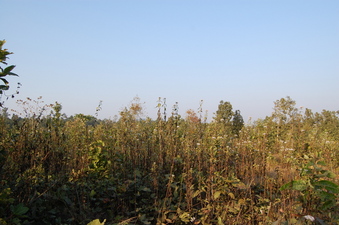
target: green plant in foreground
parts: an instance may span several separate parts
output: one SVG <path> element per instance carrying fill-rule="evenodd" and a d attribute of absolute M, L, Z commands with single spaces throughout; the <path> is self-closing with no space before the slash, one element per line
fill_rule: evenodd
<path fill-rule="evenodd" d="M 339 192 L 339 186 L 327 179 L 334 179 L 336 174 L 324 168 L 326 162 L 322 161 L 316 161 L 312 160 L 305 165 L 302 169 L 300 175 L 302 179 L 298 180 L 293 180 L 283 185 L 280 189 L 281 191 L 286 190 L 294 190 L 300 192 L 297 201 L 301 202 L 302 210 L 302 214 L 320 213 L 324 213 L 329 212 L 336 207 L 336 199 Z"/>
<path fill-rule="evenodd" d="M 0 100 L 1 98 L 1 97 L 4 93 L 6 91 L 9 89 L 9 83 L 5 77 L 10 76 L 19 76 L 11 71 L 15 68 L 15 65 L 11 65 L 4 68 L 3 69 L 0 65 L 0 80 L 1 80 L 3 84 L 0 84 Z M 6 41 L 4 40 L 0 40 L 0 63 L 7 65 L 6 59 L 7 61 L 9 55 L 14 53 L 8 51 L 7 49 L 3 49 L 3 45 L 4 45 Z M 2 106 L 2 104 L 0 101 L 0 106 Z"/>
<path fill-rule="evenodd" d="M 25 206 L 24 206 L 23 202 L 16 205 L 13 204 L 15 200 L 14 199 L 10 197 L 11 193 L 11 189 L 10 188 L 6 188 L 0 192 L 0 224 L 26 224 L 29 222 L 25 221 L 21 221 L 26 218 L 27 218 L 26 213 L 28 212 L 29 208 Z"/>

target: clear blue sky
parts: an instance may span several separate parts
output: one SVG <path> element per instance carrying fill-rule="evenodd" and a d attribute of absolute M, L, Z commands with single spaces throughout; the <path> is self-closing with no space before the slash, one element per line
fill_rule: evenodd
<path fill-rule="evenodd" d="M 249 117 L 262 118 L 271 114 L 274 100 L 289 96 L 297 102 L 297 106 L 307 107 L 315 112 L 323 109 L 332 110 L 339 110 L 339 1 L 335 0 L 314 1 L 308 0 L 289 1 L 257 0 L 210 1 L 190 0 L 159 0 L 155 1 L 141 0 L 95 0 L 29 0 L 0 0 L 1 38 L 7 40 L 5 47 L 14 53 L 8 62 L 17 65 L 15 71 L 21 77 L 9 79 L 14 91 L 16 82 L 21 82 L 23 86 L 19 95 L 5 104 L 10 107 L 15 107 L 15 100 L 42 96 L 46 103 L 60 102 L 63 106 L 63 112 L 69 116 L 78 113 L 93 115 L 100 100 L 104 102 L 99 117 L 104 118 L 113 117 L 137 95 L 145 103 L 145 110 L 150 117 L 156 117 L 157 97 L 166 97 L 169 109 L 175 102 L 179 102 L 179 113 L 184 116 L 187 109 L 197 110 L 200 100 L 204 100 L 203 108 L 212 118 L 220 100 L 230 101 L 234 109 L 239 109 L 247 122 Z"/>

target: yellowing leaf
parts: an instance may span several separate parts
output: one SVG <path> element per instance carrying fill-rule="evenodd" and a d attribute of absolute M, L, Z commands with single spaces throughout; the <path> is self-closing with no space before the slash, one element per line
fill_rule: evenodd
<path fill-rule="evenodd" d="M 96 219 L 87 224 L 88 225 L 104 225 L 106 221 L 106 219 L 103 219 L 105 220 L 101 223 L 99 219 Z"/>
<path fill-rule="evenodd" d="M 166 221 L 168 223 L 173 223 L 173 221 L 172 220 L 167 218 Z"/>
<path fill-rule="evenodd" d="M 224 223 L 222 221 L 221 217 L 218 217 L 218 225 L 224 225 Z"/>
<path fill-rule="evenodd" d="M 193 193 L 192 198 L 194 198 L 200 194 L 202 192 L 199 190 L 197 190 Z"/>
<path fill-rule="evenodd" d="M 230 192 L 230 193 L 227 194 L 233 199 L 235 199 L 235 195 L 234 194 Z"/>
<path fill-rule="evenodd" d="M 215 198 L 213 199 L 218 199 L 220 196 L 222 192 L 220 191 L 216 191 L 213 196 Z"/>

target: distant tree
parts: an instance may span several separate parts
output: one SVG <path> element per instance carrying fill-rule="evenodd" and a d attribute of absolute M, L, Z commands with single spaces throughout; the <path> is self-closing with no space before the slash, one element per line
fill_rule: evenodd
<path fill-rule="evenodd" d="M 314 114 L 311 109 L 306 108 L 305 111 L 304 116 L 304 120 L 303 118 L 304 122 L 305 122 L 309 124 L 313 125 L 315 121 L 314 120 Z"/>
<path fill-rule="evenodd" d="M 5 90 L 6 92 L 9 88 L 9 83 L 5 77 L 8 76 L 19 76 L 11 71 L 15 68 L 15 65 L 11 65 L 4 68 L 0 66 L 0 79 L 3 83 L 4 84 L 0 84 L 0 107 L 2 107 L 3 103 L 1 100 Z M 4 45 L 6 41 L 4 40 L 0 41 L 0 63 L 7 65 L 6 59 L 7 61 L 9 55 L 14 53 L 8 51 L 7 49 L 3 49 L 3 45 Z M 14 97 L 14 95 L 11 96 Z"/>
<path fill-rule="evenodd" d="M 274 107 L 274 111 L 272 115 L 274 120 L 279 124 L 285 124 L 295 119 L 295 118 L 298 113 L 298 109 L 295 107 L 296 103 L 294 100 L 293 100 L 288 96 L 285 98 L 281 98 L 281 99 L 274 102 L 275 106 Z"/>
<path fill-rule="evenodd" d="M 238 136 L 240 131 L 243 127 L 244 125 L 244 121 L 242 116 L 240 112 L 240 110 L 236 110 L 233 117 L 232 124 L 232 130 L 233 134 L 237 135 Z"/>
<path fill-rule="evenodd" d="M 187 117 L 186 115 L 186 120 L 190 122 L 191 123 L 200 123 L 201 121 L 194 110 L 190 109 L 186 111 Z"/>
<path fill-rule="evenodd" d="M 338 140 L 339 134 L 339 111 L 334 111 L 324 110 L 320 113 L 315 113 L 315 117 L 316 125 L 324 132 L 326 132 L 335 139 Z"/>
<path fill-rule="evenodd" d="M 128 110 L 135 119 L 140 119 L 143 115 L 144 114 L 143 109 L 142 102 L 141 104 L 140 99 L 137 95 L 136 97 L 134 97 L 130 105 Z"/>
<path fill-rule="evenodd" d="M 233 108 L 230 102 L 228 102 L 220 101 L 220 102 L 218 106 L 218 110 L 216 112 L 214 117 L 212 118 L 215 120 L 215 124 L 218 128 L 217 127 L 218 133 L 217 135 L 225 136 L 224 135 L 231 137 L 232 133 L 232 120 L 234 113 L 232 110 Z"/>
<path fill-rule="evenodd" d="M 218 110 L 216 112 L 214 119 L 217 123 L 221 123 L 227 125 L 231 125 L 231 120 L 234 114 L 232 110 L 233 108 L 230 102 L 228 102 L 220 101 L 220 102 L 218 106 Z"/>
<path fill-rule="evenodd" d="M 215 123 L 222 125 L 222 129 L 224 133 L 224 134 L 231 135 L 239 135 L 239 131 L 243 128 L 244 125 L 244 121 L 242 116 L 241 115 L 240 110 L 235 110 L 237 111 L 233 112 L 233 108 L 230 102 L 228 102 L 220 101 L 218 108 L 213 119 L 217 122 Z"/>
<path fill-rule="evenodd" d="M 99 120 L 95 117 L 91 115 L 85 115 L 81 113 L 77 114 L 73 117 L 79 119 L 80 119 L 85 122 L 87 126 L 94 126 L 98 124 L 99 124 Z"/>

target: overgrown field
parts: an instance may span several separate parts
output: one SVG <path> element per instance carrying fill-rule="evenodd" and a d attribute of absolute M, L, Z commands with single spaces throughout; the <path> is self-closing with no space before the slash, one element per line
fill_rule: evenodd
<path fill-rule="evenodd" d="M 158 105 L 158 119 L 142 118 L 142 104 L 135 102 L 121 112 L 117 120 L 99 120 L 94 117 L 80 114 L 70 117 L 63 116 L 60 104 L 44 105 L 38 100 L 20 101 L 26 114 L 9 116 L 4 109 L 0 119 L 0 224 L 86 224 L 95 219 L 106 220 L 105 224 L 272 224 L 339 224 L 338 186 L 339 146 L 339 112 L 326 111 L 315 113 L 308 109 L 296 108 L 294 101 L 288 97 L 275 101 L 273 113 L 265 118 L 244 124 L 239 111 L 233 111 L 231 103 L 221 102 L 212 122 L 204 121 L 201 108 L 195 112 L 191 109 L 183 116 L 179 115 L 177 104 L 169 111 L 161 98 Z"/>

